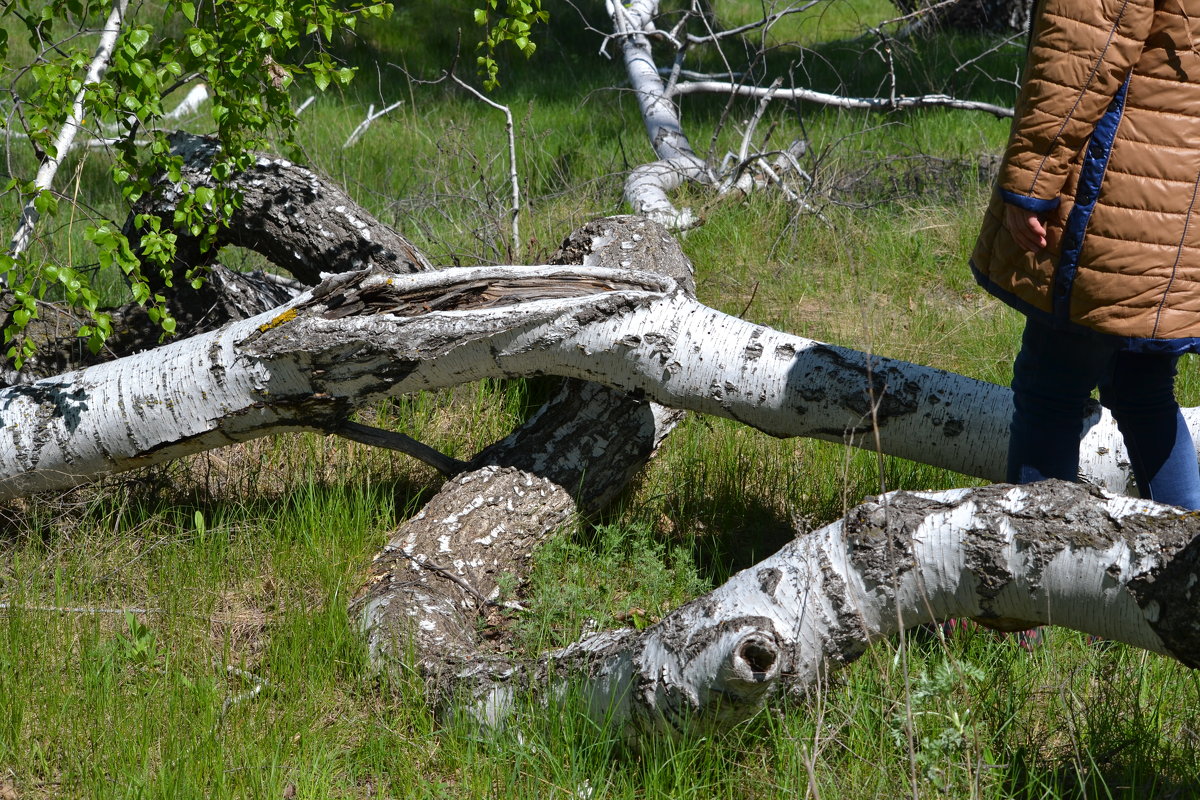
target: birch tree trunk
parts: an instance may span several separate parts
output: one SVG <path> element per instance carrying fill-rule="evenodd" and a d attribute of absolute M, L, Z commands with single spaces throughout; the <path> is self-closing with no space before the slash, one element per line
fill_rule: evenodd
<path fill-rule="evenodd" d="M 282 429 L 338 430 L 354 408 L 390 396 L 490 378 L 551 374 L 594 381 L 673 407 L 731 418 L 775 436 L 807 436 L 860 445 L 873 446 L 876 428 L 884 452 L 989 479 L 1002 477 L 1011 399 L 1007 389 L 946 372 L 804 339 L 731 317 L 697 303 L 670 278 L 607 267 L 473 268 L 401 275 L 374 268 L 332 277 L 288 305 L 216 331 L 107 364 L 0 391 L 5 424 L 0 431 L 0 500 L 31 492 L 62 489 L 104 474 L 144 466 Z M 1094 414 L 1084 446 L 1086 479 L 1119 490 L 1128 483 L 1128 467 L 1113 423 Z"/>
<path fill-rule="evenodd" d="M 1117 497 L 1077 484 L 1052 481 L 1028 486 L 997 486 L 932 493 L 895 493 L 868 500 L 838 522 L 791 542 L 775 555 L 737 574 L 717 590 L 680 608 L 645 630 L 624 629 L 596 634 L 526 665 L 480 657 L 458 671 L 447 684 L 457 691 L 459 707 L 489 725 L 501 720 L 515 698 L 533 690 L 558 695 L 569 681 L 578 687 L 596 718 L 632 736 L 725 728 L 746 718 L 773 698 L 808 691 L 827 673 L 855 660 L 874 642 L 916 625 L 950 617 L 971 617 L 1005 631 L 1052 623 L 1100 635 L 1175 658 L 1190 667 L 1200 666 L 1200 601 L 1194 587 L 1200 577 L 1200 521 L 1195 515 L 1150 502 Z"/>
<path fill-rule="evenodd" d="M 694 151 L 684 132 L 676 107 L 668 95 L 654 58 L 650 41 L 644 31 L 652 27 L 658 12 L 658 0 L 635 0 L 628 4 L 606 0 L 615 35 L 657 161 L 633 168 L 626 182 L 624 194 L 637 214 L 642 214 L 672 229 L 688 228 L 697 221 L 688 209 L 677 210 L 667 195 L 689 179 L 711 184 L 715 181 L 706 164 Z"/>
<path fill-rule="evenodd" d="M 373 659 L 380 664 L 398 663 L 413 653 L 430 683 L 434 702 L 456 688 L 455 672 L 467 665 L 479 666 L 479 618 L 499 594 L 502 575 L 524 583 L 535 548 L 578 514 L 592 514 L 607 505 L 646 463 L 683 413 L 590 382 L 567 379 L 552 400 L 509 437 L 477 454 L 467 469 L 446 484 L 421 512 L 401 525 L 371 566 L 371 578 L 350 609 L 365 631 Z M 623 263 L 651 267 L 675 278 L 689 296 L 694 294 L 691 266 L 676 242 L 661 226 L 642 217 L 616 217 L 590 223 L 570 236 L 553 258 L 555 262 L 604 267 Z"/>
<path fill-rule="evenodd" d="M 715 47 L 723 64 L 741 63 L 736 56 L 731 60 L 722 48 L 727 43 L 741 41 L 744 48 L 755 34 L 765 37 L 770 28 L 783 17 L 800 13 L 820 13 L 820 3 L 800 2 L 765 5 L 761 19 L 730 29 L 715 28 L 713 16 L 698 1 L 672 15 L 670 26 L 657 27 L 662 16 L 659 0 L 605 1 L 613 33 L 656 160 L 632 168 L 624 185 L 624 197 L 637 214 L 643 214 L 673 229 L 686 229 L 701 222 L 690 209 L 676 207 L 670 195 L 689 181 L 711 188 L 718 196 L 773 187 L 803 210 L 812 210 L 806 198 L 811 192 L 813 179 L 800 164 L 799 155 L 807 151 L 807 142 L 795 141 L 782 148 L 757 147 L 753 142 L 757 125 L 770 102 L 791 100 L 869 111 L 940 107 L 979 111 L 1001 117 L 1012 117 L 1012 108 L 940 94 L 903 95 L 896 92 L 895 65 L 888 59 L 892 90 L 884 97 L 854 97 L 797 86 L 784 87 L 782 77 L 757 85 L 746 77 L 730 73 L 715 76 L 692 73 L 683 66 L 691 50 Z M 678 103 L 682 96 L 708 93 L 733 98 L 737 96 L 760 99 L 759 106 L 744 123 L 740 148 L 722 157 L 716 152 L 698 155 L 688 137 Z M 762 44 L 746 71 L 753 73 L 762 66 L 756 59 L 766 55 Z M 660 68 L 653 45 L 657 43 L 670 54 Z M 886 38 L 884 31 L 872 28 L 872 34 Z M 727 122 L 724 116 L 717 130 Z"/>

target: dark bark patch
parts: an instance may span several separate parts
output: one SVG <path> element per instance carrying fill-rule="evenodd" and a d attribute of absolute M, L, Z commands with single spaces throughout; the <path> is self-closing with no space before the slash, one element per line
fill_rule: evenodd
<path fill-rule="evenodd" d="M 759 587 L 762 592 L 767 595 L 773 597 L 776 589 L 782 577 L 782 572 L 777 568 L 764 568 L 757 571 L 757 575 L 759 582 Z"/>
<path fill-rule="evenodd" d="M 845 582 L 840 574 L 834 570 L 826 553 L 822 552 L 819 557 L 819 562 L 822 576 L 821 591 L 834 608 L 836 619 L 827 628 L 829 639 L 827 643 L 827 655 L 832 661 L 843 664 L 847 664 L 857 659 L 866 651 L 868 643 L 860 619 L 860 610 L 850 602 Z"/>
<path fill-rule="evenodd" d="M 920 499 L 901 494 L 884 497 L 884 502 L 868 501 L 850 511 L 843 524 L 850 560 L 866 580 L 878 587 L 887 587 L 887 591 L 909 571 L 915 567 L 911 543 L 913 525 L 923 519 L 927 511 L 920 510 L 915 513 L 908 507 L 908 501 Z M 925 501 L 925 509 L 931 504 Z"/>
<path fill-rule="evenodd" d="M 728 633 L 741 630 L 754 630 L 777 639 L 773 620 L 767 617 L 749 615 L 725 619 L 714 625 L 699 627 L 688 639 L 685 646 L 679 652 L 684 663 L 688 663 L 701 655 L 708 647 Z"/>
<path fill-rule="evenodd" d="M 1159 518 L 1134 520 L 1132 527 L 1145 527 L 1145 534 L 1157 538 L 1160 558 L 1165 562 L 1130 581 L 1128 587 L 1142 609 L 1148 623 L 1172 655 L 1190 668 L 1200 668 L 1200 534 L 1200 516 L 1196 512 L 1182 513 L 1170 521 Z"/>
<path fill-rule="evenodd" d="M 12 386 L 5 394 L 10 398 L 25 396 L 47 411 L 49 416 L 63 419 L 69 432 L 74 432 L 80 423 L 83 415 L 88 409 L 88 394 L 86 386 L 74 383 L 43 380 L 33 384 Z"/>

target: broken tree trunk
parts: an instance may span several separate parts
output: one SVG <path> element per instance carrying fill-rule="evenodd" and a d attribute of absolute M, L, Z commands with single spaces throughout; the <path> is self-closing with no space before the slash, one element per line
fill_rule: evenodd
<path fill-rule="evenodd" d="M 1008 389 L 937 370 L 804 339 L 731 317 L 695 302 L 671 278 L 596 267 L 488 267 L 402 275 L 375 269 L 335 276 L 280 309 L 148 353 L 0 391 L 5 426 L 0 431 L 0 499 L 38 491 L 62 489 L 104 474 L 144 466 L 282 429 L 338 431 L 354 408 L 391 396 L 489 378 L 553 374 L 599 382 L 669 406 L 731 418 L 776 436 L 807 436 L 862 445 L 864 436 L 877 428 L 883 452 L 989 479 L 1002 477 L 1011 399 Z M 1128 483 L 1128 467 L 1114 425 L 1094 414 L 1085 443 L 1084 475 L 1094 482 L 1120 491 Z"/>
<path fill-rule="evenodd" d="M 595 513 L 614 499 L 650 458 L 682 413 L 589 382 L 567 379 L 552 400 L 509 437 L 477 454 L 469 468 L 444 485 L 416 516 L 404 522 L 372 564 L 371 579 L 350 610 L 365 631 L 373 658 L 380 664 L 397 663 L 412 655 L 435 691 L 452 689 L 457 670 L 477 663 L 482 656 L 478 624 L 480 615 L 498 596 L 504 575 L 524 583 L 535 548 L 577 515 Z M 616 217 L 592 222 L 570 236 L 552 260 L 590 266 L 640 265 L 671 275 L 693 295 L 691 267 L 676 241 L 660 226 L 642 217 Z"/>
<path fill-rule="evenodd" d="M 385 662 L 416 641 L 440 690 L 472 694 L 472 712 L 487 720 L 503 715 L 518 690 L 582 673 L 592 709 L 635 731 L 679 728 L 693 720 L 722 726 L 743 717 L 785 686 L 801 690 L 826 668 L 853 658 L 872 640 L 917 623 L 951 615 L 976 617 L 1003 628 L 1051 621 L 1124 641 L 1194 664 L 1200 662 L 1192 590 L 1196 557 L 1193 517 L 1147 503 L 1111 498 L 1077 486 L 999 487 L 939 495 L 891 495 L 804 539 L 647 630 L 599 634 L 529 665 L 479 652 L 468 624 L 477 608 L 492 601 L 500 570 L 522 569 L 543 533 L 620 489 L 658 443 L 669 421 L 639 397 L 729 417 L 779 436 L 802 435 L 859 443 L 876 429 L 883 450 L 994 479 L 1002 470 L 1010 402 L 1008 390 L 948 373 L 790 336 L 707 309 L 671 278 L 609 267 L 640 246 L 669 244 L 660 229 L 599 227 L 573 250 L 587 266 L 499 267 L 401 275 L 375 268 L 333 277 L 280 309 L 154 351 L 0 392 L 0 498 L 69 486 L 93 477 L 284 429 L 341 430 L 353 408 L 383 397 L 492 377 L 555 374 L 606 383 L 633 396 L 599 405 L 600 387 L 575 385 L 513 437 L 480 455 L 418 519 L 393 537 L 356 612 L 373 627 L 372 650 Z M 1094 480 L 1122 487 L 1127 479 L 1111 421 L 1092 425 L 1088 466 Z"/>
<path fill-rule="evenodd" d="M 645 630 L 624 629 L 596 634 L 529 664 L 478 657 L 445 683 L 455 691 L 455 708 L 485 723 L 499 722 L 520 696 L 560 697 L 572 683 L 594 717 L 632 736 L 725 728 L 747 718 L 774 696 L 807 691 L 827 672 L 857 659 L 871 643 L 920 624 L 953 617 L 970 617 L 1005 631 L 1050 623 L 1089 632 L 1175 658 L 1190 667 L 1200 666 L 1200 602 L 1195 593 L 1200 571 L 1200 518 L 1175 508 L 1106 494 L 1082 485 L 1053 481 L 1027 486 L 997 486 L 932 493 L 895 493 L 868 500 L 837 522 L 793 541 L 773 556 L 740 573 L 714 591 L 683 606 Z"/>
<path fill-rule="evenodd" d="M 171 288 L 156 277 L 155 290 L 165 295 L 180 337 L 214 330 L 229 322 L 261 314 L 296 297 L 304 287 L 319 283 L 323 274 L 335 274 L 374 266 L 395 273 L 427 272 L 434 268 L 411 242 L 361 208 L 342 191 L 310 170 L 281 158 L 260 156 L 252 166 L 232 179 L 243 200 L 212 242 L 202 248 L 201 239 L 177 230 L 177 251 Z M 91 354 L 76 332 L 87 321 L 66 308 L 46 305 L 25 333 L 39 346 L 18 373 L 6 362 L 0 365 L 0 386 L 27 383 L 71 369 L 99 363 L 158 346 L 161 332 L 142 306 L 134 303 L 106 310 L 112 317 L 113 334 L 99 354 Z M 213 186 L 211 167 L 220 147 L 214 138 L 179 132 L 171 136 L 172 152 L 183 159 L 179 182 L 164 178 L 132 209 L 124 228 L 136 250 L 139 236 L 134 220 L 147 213 L 171 222 L 182 196 L 181 183 L 196 188 Z M 255 251 L 294 278 L 257 271 L 243 274 L 217 264 L 219 250 L 230 245 Z M 195 268 L 207 275 L 200 287 L 194 289 L 184 275 Z M 11 306 L 11 294 L 0 294 L 0 315 Z"/>

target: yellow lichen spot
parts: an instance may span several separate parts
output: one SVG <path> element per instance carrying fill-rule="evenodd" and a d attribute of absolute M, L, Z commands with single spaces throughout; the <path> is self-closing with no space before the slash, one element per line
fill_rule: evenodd
<path fill-rule="evenodd" d="M 257 328 L 261 332 L 265 332 L 294 319 L 299 315 L 296 309 L 292 308 L 283 312 L 268 322 L 261 325 Z"/>

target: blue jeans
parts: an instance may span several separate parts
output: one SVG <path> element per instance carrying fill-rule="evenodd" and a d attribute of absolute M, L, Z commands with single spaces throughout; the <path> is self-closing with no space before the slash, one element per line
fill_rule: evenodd
<path fill-rule="evenodd" d="M 1022 340 L 1022 348 L 1015 361 L 1013 382 L 1014 402 L 1007 476 L 1009 483 L 1026 483 L 1051 478 L 1078 481 L 1079 447 L 1092 389 L 1099 386 L 1100 403 L 1110 410 L 1126 443 L 1139 492 L 1143 497 L 1193 510 L 1200 509 L 1200 471 L 1194 444 L 1173 393 L 1178 356 L 1127 351 L 1120 344 L 1077 330 L 1055 330 L 1044 322 L 1028 319 Z"/>

